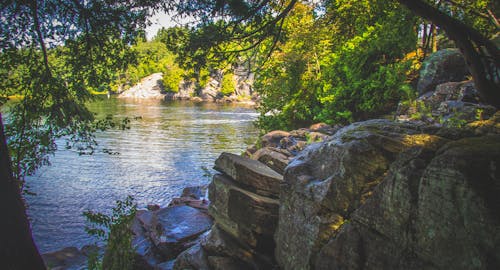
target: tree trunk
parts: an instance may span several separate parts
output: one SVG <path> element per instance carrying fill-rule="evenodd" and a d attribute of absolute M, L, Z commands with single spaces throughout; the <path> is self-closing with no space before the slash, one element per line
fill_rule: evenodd
<path fill-rule="evenodd" d="M 13 177 L 11 167 L 11 162 L 6 142 L 1 113 L 0 115 L 0 212 L 3 216 L 0 225 L 0 269 L 11 270 L 31 270 L 46 269 L 46 268 L 32 237 L 30 225 L 26 213 L 24 203 L 21 196 L 19 184 Z"/>
<path fill-rule="evenodd" d="M 417 15 L 430 21 L 444 30 L 447 34 L 455 43 L 462 53 L 465 59 L 474 80 L 475 85 L 484 101 L 500 109 L 500 50 L 495 44 L 475 30 L 469 27 L 460 21 L 442 12 L 438 9 L 422 0 L 398 0 L 398 2 L 404 5 Z"/>
<path fill-rule="evenodd" d="M 432 51 L 433 53 L 437 51 L 438 50 L 437 29 L 437 28 L 434 24 L 431 31 L 432 31 Z"/>

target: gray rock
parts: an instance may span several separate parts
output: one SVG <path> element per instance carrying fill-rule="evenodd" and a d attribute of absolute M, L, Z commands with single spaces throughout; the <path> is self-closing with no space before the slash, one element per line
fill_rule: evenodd
<path fill-rule="evenodd" d="M 118 98 L 124 98 L 145 99 L 154 99 L 163 100 L 166 94 L 163 87 L 162 80 L 163 76 L 162 73 L 154 73 L 142 79 L 139 83 L 127 90 L 126 90 L 118 95 Z"/>
<path fill-rule="evenodd" d="M 204 100 L 211 101 L 215 101 L 217 98 L 222 97 L 220 91 L 223 73 L 219 70 L 215 70 L 210 73 L 210 75 L 208 79 L 207 85 L 200 89 L 199 93 L 199 97 L 200 97 Z"/>
<path fill-rule="evenodd" d="M 161 258 L 158 257 L 158 251 L 155 246 L 153 242 L 149 239 L 149 234 L 145 227 L 151 229 L 150 225 L 152 221 L 153 213 L 152 211 L 138 210 L 135 217 L 132 222 L 131 229 L 133 235 L 132 240 L 132 246 L 136 253 L 135 260 L 135 265 L 140 265 L 139 269 L 152 269 L 156 265 L 161 262 Z"/>
<path fill-rule="evenodd" d="M 211 269 L 220 270 L 247 270 L 255 269 L 248 265 L 234 258 L 217 256 L 209 256 L 208 258 L 209 264 L 211 267 Z"/>
<path fill-rule="evenodd" d="M 465 123 L 473 122 L 474 120 L 487 119 L 493 116 L 496 111 L 496 108 L 492 106 L 458 101 L 446 101 L 441 103 L 437 111 L 441 116 L 441 122 L 445 124 L 448 122 L 452 125 L 456 123 L 460 124 L 465 125 Z"/>
<path fill-rule="evenodd" d="M 288 153 L 288 156 L 284 153 L 278 149 L 270 147 L 265 147 L 258 150 L 252 155 L 252 159 L 257 160 L 263 163 L 275 171 L 282 175 L 284 174 L 284 171 L 289 162 L 289 156 L 292 155 Z"/>
<path fill-rule="evenodd" d="M 184 205 L 165 208 L 155 212 L 149 233 L 150 238 L 156 247 L 160 251 L 163 256 L 163 260 L 173 259 L 184 250 L 195 244 L 198 237 L 212 226 L 212 220 L 207 214 L 197 209 Z"/>
<path fill-rule="evenodd" d="M 280 146 L 280 142 L 283 138 L 291 136 L 290 135 L 290 133 L 285 131 L 276 130 L 268 133 L 261 137 L 261 147 L 272 147 L 279 148 Z"/>
<path fill-rule="evenodd" d="M 500 265 L 500 211 L 500 180 L 497 166 L 491 164 L 500 164 L 500 135 L 475 138 L 468 138 L 448 143 L 436 150 L 417 148 L 407 151 L 392 165 L 388 175 L 364 205 L 354 212 L 351 219 L 333 239 L 321 249 L 316 261 L 316 268 L 321 269 L 498 269 Z"/>
<path fill-rule="evenodd" d="M 153 269 L 156 270 L 170 270 L 174 269 L 174 266 L 175 260 L 171 260 L 159 264 Z"/>
<path fill-rule="evenodd" d="M 278 218 L 278 201 L 276 200 L 253 193 L 239 187 L 237 183 L 224 175 L 218 174 L 214 176 L 212 183 L 209 185 L 209 196 L 212 202 L 209 208 L 209 212 L 214 218 L 219 227 L 246 245 L 264 253 L 272 253 L 274 247 L 274 243 L 272 237 L 276 229 Z"/>
<path fill-rule="evenodd" d="M 209 265 L 206 253 L 199 243 L 190 248 L 180 254 L 176 259 L 173 268 L 175 270 L 185 270 L 189 269 L 198 270 L 209 270 L 211 269 Z"/>
<path fill-rule="evenodd" d="M 188 100 L 195 96 L 195 92 L 196 86 L 194 82 L 190 80 L 184 80 L 180 82 L 178 91 L 176 92 L 167 92 L 165 96 L 166 101 L 167 100 Z"/>
<path fill-rule="evenodd" d="M 236 82 L 236 86 L 235 93 L 238 96 L 248 97 L 252 96 L 253 92 L 254 75 L 250 67 L 248 62 L 241 62 L 236 64 L 233 71 L 234 73 L 234 78 Z"/>
<path fill-rule="evenodd" d="M 261 162 L 229 153 L 222 153 L 215 162 L 215 169 L 231 177 L 235 181 L 242 185 L 247 189 L 260 195 L 277 198 L 279 194 L 280 185 L 283 181 L 282 176 L 265 165 Z"/>
<path fill-rule="evenodd" d="M 81 252 L 78 248 L 74 247 L 67 247 L 60 250 L 54 252 L 43 254 L 42 257 L 45 262 L 46 266 L 51 269 L 58 270 L 75 270 L 86 269 L 88 259 L 86 255 Z"/>
<path fill-rule="evenodd" d="M 372 120 L 353 124 L 339 131 L 330 139 L 322 143 L 314 144 L 307 148 L 289 164 L 285 173 L 285 182 L 282 186 L 280 200 L 279 223 L 275 238 L 277 246 L 276 251 L 276 257 L 280 266 L 286 269 L 308 269 L 313 266 L 321 247 L 328 243 L 330 239 L 334 238 L 342 224 L 350 218 L 351 213 L 365 203 L 372 193 L 374 188 L 382 181 L 390 165 L 403 150 L 420 145 L 427 147 L 436 147 L 446 141 L 436 136 L 422 134 L 419 126 L 397 123 L 385 120 Z"/>
<path fill-rule="evenodd" d="M 231 265 L 239 265 L 243 269 L 272 269 L 276 268 L 273 258 L 268 256 L 262 255 L 251 248 L 243 244 L 220 228 L 216 224 L 206 238 L 202 239 L 201 245 L 208 255 L 209 263 L 216 263 L 209 266 L 213 269 L 219 269 L 217 264 L 220 260 L 215 261 L 214 258 L 210 259 L 211 256 L 220 257 L 231 258 Z M 229 260 L 225 260 L 226 264 Z"/>
<path fill-rule="evenodd" d="M 445 49 L 436 52 L 429 56 L 424 62 L 420 73 L 420 77 L 417 85 L 417 89 L 420 95 L 421 94 L 434 90 L 437 85 L 447 82 L 457 82 L 465 80 L 470 73 L 463 57 L 457 49 Z"/>

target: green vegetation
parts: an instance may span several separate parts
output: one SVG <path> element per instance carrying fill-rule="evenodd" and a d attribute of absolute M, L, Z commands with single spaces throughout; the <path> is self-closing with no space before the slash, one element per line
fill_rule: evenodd
<path fill-rule="evenodd" d="M 305 4 L 297 4 L 285 22 L 283 31 L 285 37 L 259 74 L 257 85 L 257 89 L 263 98 L 259 123 L 264 130 L 277 129 L 292 129 L 308 125 L 313 122 L 340 123 L 347 123 L 376 116 L 395 109 L 400 99 L 407 92 L 406 74 L 411 71 L 411 62 L 404 56 L 416 49 L 416 34 L 413 30 L 416 21 L 412 15 L 397 5 L 388 6 L 382 5 L 382 1 L 362 1 L 348 4 L 352 1 L 336 1 L 337 7 L 321 17 L 315 17 L 313 7 Z M 334 25 L 343 26 L 338 28 L 331 28 L 332 20 Z M 268 111 L 278 111 L 270 116 Z M 352 14 L 357 14 L 351 22 Z"/>
<path fill-rule="evenodd" d="M 92 270 L 98 270 L 102 269 L 111 270 L 123 270 L 134 269 L 134 260 L 135 252 L 132 246 L 132 235 L 130 227 L 136 213 L 137 207 L 130 195 L 123 201 L 118 200 L 112 210 L 111 216 L 102 213 L 89 211 L 83 213 L 90 225 L 86 229 L 87 233 L 92 236 L 97 237 L 106 243 L 104 255 L 101 260 L 97 251 L 89 256 L 88 268 Z"/>
<path fill-rule="evenodd" d="M 50 161 L 47 157 L 56 150 L 56 138 L 67 137 L 84 149 L 93 145 L 94 118 L 84 105 L 95 92 L 101 93 L 127 87 L 153 72 L 163 72 L 169 75 L 165 82 L 167 89 L 175 91 L 181 78 L 195 80 L 200 87 L 206 85 L 209 74 L 215 70 L 223 70 L 232 64 L 242 62 L 250 63 L 258 73 L 256 87 L 262 97 L 259 124 L 262 129 L 287 129 L 318 121 L 346 123 L 379 115 L 394 109 L 399 100 L 411 96 L 409 84 L 414 77 L 415 60 L 408 55 L 420 56 L 437 49 L 439 32 L 446 35 L 463 53 L 477 88 L 485 101 L 500 108 L 500 51 L 490 38 L 498 32 L 500 8 L 498 1 L 478 0 L 435 1 L 421 0 L 384 1 L 380 0 L 290 1 L 259 0 L 255 1 L 175 1 L 166 3 L 161 1 L 95 1 L 46 0 L 42 1 L 1 1 L 0 6 L 0 97 L 2 106 L 6 97 L 14 95 L 23 98 L 10 108 L 5 130 L 10 152 L 2 151 L 2 185 L 16 196 L 1 196 L 0 205 L 19 205 L 18 180 Z M 4 247 L 13 257 L 0 252 L 1 258 L 9 268 L 30 269 L 44 269 L 43 262 L 32 242 L 27 219 L 22 206 L 5 219 L 11 220 L 4 231 L 10 241 Z M 196 25 L 161 30 L 154 42 L 145 42 L 143 37 L 147 14 L 152 11 L 163 10 L 198 19 Z M 224 93 L 229 94 L 230 76 L 225 76 Z"/>
<path fill-rule="evenodd" d="M 228 96 L 235 92 L 236 87 L 236 84 L 234 78 L 234 74 L 231 72 L 225 72 L 223 76 L 221 89 L 221 93 L 226 96 Z"/>

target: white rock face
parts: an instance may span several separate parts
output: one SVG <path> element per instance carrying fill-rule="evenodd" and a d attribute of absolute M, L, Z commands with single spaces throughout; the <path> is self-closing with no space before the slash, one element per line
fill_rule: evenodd
<path fill-rule="evenodd" d="M 155 73 L 142 79 L 139 83 L 127 90 L 118 95 L 119 98 L 126 98 L 147 99 L 159 99 L 163 100 L 166 94 L 163 89 L 162 79 L 164 75 L 161 73 Z"/>

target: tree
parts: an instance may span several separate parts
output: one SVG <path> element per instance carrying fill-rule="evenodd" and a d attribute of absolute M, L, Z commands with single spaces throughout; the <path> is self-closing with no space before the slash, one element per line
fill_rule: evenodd
<path fill-rule="evenodd" d="M 4 97 L 13 93 L 23 97 L 10 111 L 9 123 L 4 130 L 3 121 L 0 131 L 1 146 L 0 150 L 1 172 L 0 185 L 1 189 L 0 204 L 6 219 L 2 224 L 0 235 L 0 269 L 44 269 L 45 267 L 31 236 L 31 232 L 21 195 L 22 183 L 18 178 L 33 171 L 39 166 L 47 162 L 46 155 L 54 151 L 55 137 L 66 135 L 73 136 L 77 142 L 91 143 L 89 133 L 89 126 L 92 116 L 84 106 L 84 102 L 90 98 L 90 91 L 109 84 L 117 70 L 122 70 L 129 60 L 128 47 L 141 33 L 137 30 L 144 28 L 148 9 L 160 7 L 158 1 L 92 1 L 70 0 L 61 1 L 51 0 L 15 1 L 9 0 L 0 2 L 0 63 L 0 95 Z M 15 164 L 11 167 L 9 154 L 15 154 Z M 14 148 L 7 148 L 6 134 L 9 135 L 9 141 Z"/>
<path fill-rule="evenodd" d="M 4 214 L 4 218 L 0 226 L 0 264 L 3 269 L 45 269 L 44 263 L 32 238 L 30 226 L 25 211 L 24 201 L 21 199 L 19 183 L 13 176 L 11 168 L 11 162 L 8 151 L 6 139 L 4 135 L 3 124 L 0 114 L 0 209 Z"/>
<path fill-rule="evenodd" d="M 500 49 L 490 40 L 486 36 L 470 26 L 439 9 L 439 6 L 432 5 L 426 1 L 420 0 L 399 0 L 397 1 L 409 8 L 415 14 L 431 21 L 436 25 L 444 30 L 447 34 L 455 43 L 462 53 L 471 72 L 474 82 L 484 101 L 490 103 L 500 109 Z M 492 15 L 495 22 L 498 23 L 495 16 Z"/>
<path fill-rule="evenodd" d="M 320 16 L 314 14 L 314 6 L 307 4 L 297 3 L 284 23 L 282 39 L 278 43 L 275 50 L 259 71 L 256 88 L 261 95 L 259 126 L 264 129 L 292 129 L 308 125 L 313 122 L 344 123 L 362 120 L 389 112 L 395 109 L 399 100 L 404 93 L 406 74 L 410 68 L 405 58 L 406 54 L 415 50 L 416 36 L 414 32 L 415 18 L 407 11 L 396 4 L 390 6 L 384 1 L 360 1 L 338 0 Z"/>
<path fill-rule="evenodd" d="M 462 52 L 470 69 L 477 88 L 482 96 L 484 101 L 500 108 L 500 57 L 499 48 L 488 39 L 491 32 L 479 31 L 472 27 L 482 25 L 468 20 L 473 14 L 466 13 L 470 10 L 467 3 L 487 3 L 488 8 L 485 16 L 495 25 L 491 27 L 480 27 L 484 30 L 488 29 L 497 31 L 499 23 L 497 19 L 500 6 L 494 1 L 477 0 L 473 1 L 462 1 L 448 0 L 444 1 L 408 0 L 398 0 L 397 2 L 407 7 L 415 14 L 429 20 L 435 25 L 444 30 Z M 284 21 L 298 0 L 282 1 L 263 0 L 259 1 L 246 1 L 242 0 L 232 1 L 218 0 L 216 1 L 181 1 L 177 7 L 186 14 L 198 16 L 201 20 L 203 26 L 207 26 L 217 20 L 224 19 L 217 29 L 212 28 L 209 35 L 202 36 L 205 40 L 204 47 L 209 41 L 219 49 L 222 48 L 221 44 L 227 40 L 248 41 L 251 45 L 241 50 L 246 50 L 254 48 L 265 43 L 266 38 L 272 37 L 274 45 L 279 39 Z M 446 12 L 440 2 L 446 2 L 461 10 L 461 12 Z M 323 8 L 335 5 L 336 1 L 318 1 Z M 271 52 L 275 45 L 266 46 Z M 388 6 L 394 1 L 386 1 Z M 482 16 L 486 12 L 478 12 Z"/>

